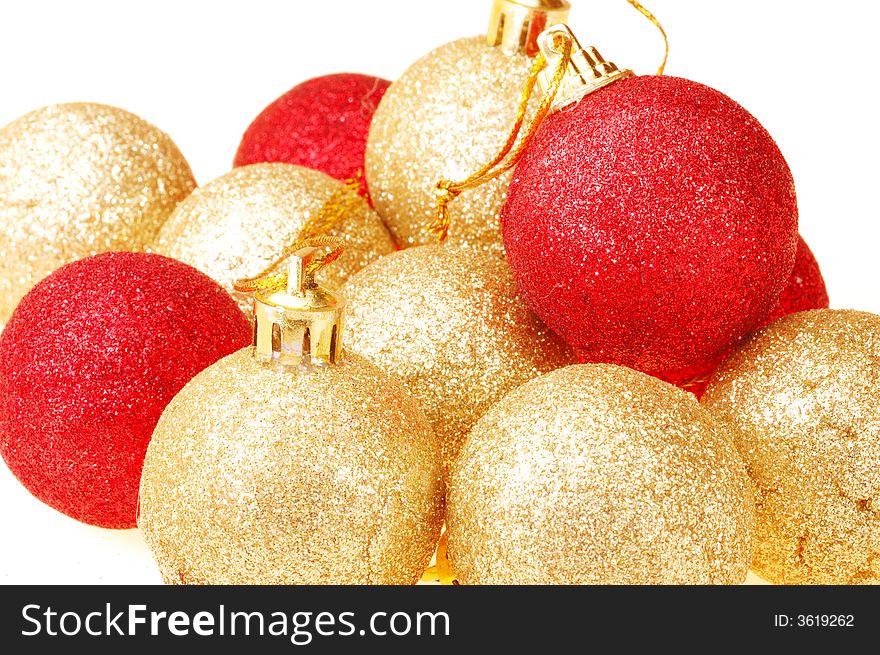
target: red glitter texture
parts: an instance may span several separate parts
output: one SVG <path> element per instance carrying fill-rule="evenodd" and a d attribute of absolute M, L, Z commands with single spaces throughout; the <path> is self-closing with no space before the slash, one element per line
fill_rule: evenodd
<path fill-rule="evenodd" d="M 153 430 L 165 406 L 193 376 L 217 360 L 251 343 L 250 323 L 231 298 L 220 286 L 190 266 L 158 255 L 111 252 L 82 260 L 61 268 L 37 285 L 20 303 L 0 338 L 0 452 L 12 472 L 37 499 L 78 520 L 106 528 L 135 528 L 138 488 L 144 455 Z"/>
<path fill-rule="evenodd" d="M 299 165 L 319 170 L 342 181 L 361 175 L 361 194 L 367 197 L 367 188 L 363 177 L 365 149 L 370 125 L 374 113 L 390 82 L 381 78 L 349 73 L 344 73 L 315 78 L 294 87 L 263 110 L 247 129 L 239 146 L 234 162 L 235 166 L 267 162 L 279 162 Z"/>
<path fill-rule="evenodd" d="M 799 312 L 829 307 L 829 298 L 821 271 L 813 253 L 803 238 L 799 237 L 794 267 L 788 283 L 781 296 L 779 301 L 764 325 L 784 316 Z"/>
<path fill-rule="evenodd" d="M 687 368 L 725 351 L 765 319 L 780 297 L 793 265 L 797 240 L 797 208 L 792 176 L 777 146 L 759 122 L 733 100 L 708 87 L 678 77 L 641 76 L 618 81 L 547 117 L 515 170 L 501 219 L 506 253 L 523 297 L 544 322 L 577 350 L 583 361 L 617 363 L 650 373 Z"/>
<path fill-rule="evenodd" d="M 829 307 L 829 299 L 824 281 L 817 261 L 803 238 L 799 236 L 795 263 L 787 285 L 771 315 L 760 327 L 764 326 L 779 318 L 798 312 Z M 660 378 L 681 386 L 701 398 L 715 369 L 731 354 L 733 348 L 720 356 L 714 357 L 707 363 L 673 373 L 657 374 Z"/>

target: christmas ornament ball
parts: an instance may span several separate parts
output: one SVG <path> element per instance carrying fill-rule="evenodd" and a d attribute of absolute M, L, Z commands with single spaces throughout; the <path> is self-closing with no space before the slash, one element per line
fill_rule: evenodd
<path fill-rule="evenodd" d="M 234 165 L 239 166 L 268 162 L 280 162 L 313 168 L 341 181 L 360 178 L 362 192 L 366 192 L 366 185 L 363 181 L 364 157 L 368 132 L 373 115 L 390 82 L 377 77 L 348 73 L 341 73 L 313 78 L 294 87 L 273 102 L 260 113 L 246 130 L 235 156 Z"/>
<path fill-rule="evenodd" d="M 717 370 L 701 402 L 718 417 L 736 427 L 737 444 L 758 490 L 758 516 L 753 571 L 770 582 L 792 584 L 828 584 L 877 583 L 880 578 L 880 418 L 877 382 L 880 372 L 880 316 L 851 310 L 812 310 L 780 318 L 750 339 Z"/>
<path fill-rule="evenodd" d="M 693 396 L 652 377 L 615 365 L 585 364 L 557 370 L 518 387 L 489 410 L 475 425 L 454 465 L 448 496 L 448 550 L 453 569 L 464 584 L 734 584 L 744 582 L 749 566 L 755 517 L 754 490 L 735 447 L 731 429 L 699 406 Z"/>
<path fill-rule="evenodd" d="M 74 103 L 48 106 L 29 113 L 0 129 L 0 326 L 7 321 L 21 298 L 40 280 L 64 264 L 102 252 L 120 250 L 141 250 L 151 241 L 176 204 L 196 186 L 188 162 L 168 136 L 144 120 L 122 109 L 93 103 Z"/>
<path fill-rule="evenodd" d="M 414 584 L 428 565 L 439 534 L 444 511 L 438 445 L 426 418 L 398 383 L 364 360 L 350 354 L 338 365 L 291 371 L 259 363 L 248 347 L 207 368 L 179 393 L 162 416 L 147 454 L 141 489 L 140 525 L 168 584 Z"/>
<path fill-rule="evenodd" d="M 497 153 L 514 121 L 523 85 L 533 61 L 524 54 L 506 54 L 500 47 L 488 47 L 485 36 L 457 40 L 435 49 L 413 65 L 389 87 L 373 118 L 366 150 L 366 177 L 373 205 L 385 221 L 401 247 L 434 243 L 435 239 L 429 230 L 435 215 L 435 184 L 441 179 L 460 180 L 466 178 Z M 448 244 L 469 244 L 498 254 L 503 253 L 498 219 L 510 176 L 506 174 L 476 189 L 466 191 L 449 206 L 451 221 Z"/>
<path fill-rule="evenodd" d="M 343 214 L 338 222 L 329 225 L 325 233 L 343 238 L 348 246 L 339 261 L 321 271 L 318 280 L 329 288 L 336 288 L 353 273 L 381 256 L 394 251 L 394 244 L 388 231 L 364 199 L 349 191 L 338 181 L 316 170 L 282 163 L 268 163 L 239 167 L 197 189 L 177 207 L 163 227 L 152 247 L 153 251 L 186 262 L 207 274 L 222 285 L 238 300 L 243 310 L 250 313 L 251 299 L 249 295 L 237 292 L 232 288 L 235 281 L 257 275 L 280 256 L 284 248 L 298 240 L 329 207 Z"/>
<path fill-rule="evenodd" d="M 349 300 L 346 321 L 349 328 L 348 347 L 402 380 L 424 410 L 442 440 L 445 463 L 452 461 L 468 431 L 485 411 L 511 389 L 532 378 L 572 362 L 573 356 L 564 344 L 545 328 L 518 297 L 508 266 L 496 256 L 469 248 L 432 245 L 403 250 L 385 257 L 351 277 L 340 292 Z"/>
<path fill-rule="evenodd" d="M 733 100 L 708 87 L 687 80 L 665 76 L 637 76 L 616 81 L 547 116 L 514 171 L 502 217 L 505 251 L 524 299 L 549 326 L 579 352 L 581 360 L 626 365 L 651 374 L 691 367 L 724 352 L 761 323 L 775 306 L 792 270 L 797 242 L 797 210 L 792 175 L 776 144 L 755 118 Z"/>
<path fill-rule="evenodd" d="M 43 280 L 23 298 L 0 338 L 0 452 L 12 472 L 37 499 L 78 520 L 106 528 L 134 528 L 140 474 L 148 441 L 165 405 L 198 371 L 251 342 L 249 322 L 222 288 L 193 268 L 162 256 L 139 253 L 107 253 L 68 264 Z"/>

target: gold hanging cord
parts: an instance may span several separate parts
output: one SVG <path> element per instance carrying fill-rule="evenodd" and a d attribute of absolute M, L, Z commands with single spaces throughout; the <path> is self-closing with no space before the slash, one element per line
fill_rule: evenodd
<path fill-rule="evenodd" d="M 553 101 L 565 76 L 571 57 L 573 42 L 566 34 L 556 33 L 553 39 L 553 49 L 561 55 L 535 115 L 524 134 L 519 138 L 524 125 L 529 102 L 533 94 L 539 75 L 548 63 L 542 53 L 537 54 L 523 89 L 514 124 L 504 144 L 495 157 L 467 178 L 461 181 L 442 179 L 437 182 L 434 190 L 437 216 L 428 230 L 441 242 L 447 238 L 450 225 L 449 203 L 466 190 L 477 187 L 502 175 L 516 165 L 533 138 L 539 127 L 551 110 Z M 636 0 L 626 0 L 656 26 L 663 36 L 665 47 L 664 57 L 657 74 L 662 75 L 665 69 L 669 48 L 667 35 L 657 18 Z"/>

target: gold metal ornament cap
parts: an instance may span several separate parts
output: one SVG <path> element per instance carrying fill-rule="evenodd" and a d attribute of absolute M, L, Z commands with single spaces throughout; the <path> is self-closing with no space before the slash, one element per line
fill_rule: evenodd
<path fill-rule="evenodd" d="M 319 247 L 306 245 L 294 252 L 289 259 L 285 286 L 256 290 L 254 297 L 254 357 L 259 361 L 284 367 L 294 367 L 314 365 L 322 366 L 336 363 L 341 358 L 343 320 L 345 303 L 344 299 L 317 285 L 315 275 L 318 269 L 315 260 Z"/>
<path fill-rule="evenodd" d="M 584 48 L 567 25 L 561 24 L 550 27 L 540 34 L 537 40 L 540 51 L 546 59 L 547 65 L 539 76 L 539 83 L 544 93 L 550 87 L 554 72 L 563 54 L 555 44 L 560 37 L 570 40 L 572 45 L 570 59 L 564 76 L 552 104 L 552 109 L 557 110 L 574 103 L 591 93 L 618 80 L 631 77 L 635 74 L 629 69 L 620 69 L 613 63 L 605 60 L 595 47 L 591 46 Z"/>
<path fill-rule="evenodd" d="M 487 42 L 490 47 L 499 47 L 507 55 L 522 54 L 533 56 L 539 52 L 538 37 L 547 27 L 567 21 L 570 5 L 566 0 L 494 0 L 487 32 Z"/>

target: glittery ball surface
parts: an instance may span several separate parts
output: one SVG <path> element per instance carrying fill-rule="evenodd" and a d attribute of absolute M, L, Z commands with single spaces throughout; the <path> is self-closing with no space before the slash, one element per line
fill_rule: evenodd
<path fill-rule="evenodd" d="M 37 499 L 80 521 L 107 528 L 135 528 L 138 487 L 145 452 L 153 430 L 166 404 L 192 377 L 208 365 L 250 343 L 250 324 L 227 293 L 214 282 L 189 266 L 164 257 L 139 253 L 108 253 L 69 264 L 40 282 L 21 302 L 0 338 L 0 452 L 12 472 Z"/>
<path fill-rule="evenodd" d="M 401 385 L 361 358 L 349 354 L 341 364 L 307 370 L 282 370 L 256 362 L 250 347 L 225 358 L 196 377 L 169 405 L 157 428 L 144 465 L 139 524 L 168 584 L 415 584 L 431 559 L 443 518 L 443 497 L 438 442 L 425 417 Z"/>
<path fill-rule="evenodd" d="M 731 429 L 703 409 L 691 395 L 654 378 L 621 366 L 589 364 L 560 369 L 519 387 L 494 406 L 474 427 L 452 469 L 447 522 L 449 556 L 458 578 L 465 584 L 734 584 L 745 580 L 751 555 L 755 515 L 753 487 L 735 447 Z"/>
<path fill-rule="evenodd" d="M 708 87 L 681 78 L 644 76 L 620 80 L 547 117 L 514 172 L 502 218 L 505 249 L 519 288 L 528 303 L 545 322 L 579 352 L 582 360 L 626 365 L 652 374 L 692 366 L 724 351 L 766 319 L 780 297 L 793 265 L 797 241 L 797 210 L 792 174 L 773 140 L 757 120 L 733 100 Z"/>
<path fill-rule="evenodd" d="M 813 310 L 781 318 L 754 336 L 716 372 L 701 402 L 718 417 L 737 427 L 737 443 L 758 489 L 758 522 L 753 570 L 770 582 L 796 584 L 880 583 L 880 398 L 877 393 L 880 376 L 880 316 L 849 310 Z"/>
<path fill-rule="evenodd" d="M 31 112 L 0 129 L 0 325 L 6 322 L 20 299 L 42 278 L 65 264 L 97 253 L 118 250 L 142 250 L 153 238 L 176 204 L 195 187 L 195 180 L 184 157 L 168 136 L 152 125 L 123 109 L 96 104 L 57 104 Z"/>
<path fill-rule="evenodd" d="M 278 162 L 299 165 L 319 170 L 340 181 L 361 176 L 363 193 L 367 187 L 363 180 L 365 147 L 370 124 L 375 111 L 390 82 L 381 78 L 351 73 L 342 73 L 314 78 L 292 88 L 264 109 L 246 130 L 235 157 L 235 166 L 267 162 Z"/>
<path fill-rule="evenodd" d="M 341 291 L 348 301 L 346 319 L 346 344 L 355 352 L 366 357 L 388 373 L 398 376 L 423 408 L 443 442 L 444 460 L 448 463 L 455 456 L 465 436 L 480 416 L 509 390 L 530 379 L 571 362 L 573 355 L 528 309 L 518 297 L 508 266 L 498 257 L 469 248 L 432 245 L 404 250 L 386 257 L 353 276 Z"/>
<path fill-rule="evenodd" d="M 812 309 L 828 309 L 829 299 L 824 281 L 817 261 L 803 238 L 799 237 L 794 267 L 787 284 L 769 318 L 762 323 L 762 327 L 783 316 Z M 715 370 L 735 349 L 735 347 L 720 355 L 687 369 L 657 374 L 662 379 L 680 385 L 700 398 L 704 392 L 710 378 Z"/>
<path fill-rule="evenodd" d="M 829 305 L 829 298 L 824 280 L 818 263 L 813 253 L 803 238 L 799 236 L 794 266 L 788 282 L 781 295 L 779 300 L 764 325 L 784 316 L 813 309 L 827 309 Z"/>
<path fill-rule="evenodd" d="M 442 178 L 458 181 L 467 178 L 495 155 L 504 143 L 515 119 L 522 89 L 533 61 L 524 55 L 506 55 L 498 48 L 488 47 L 485 37 L 472 37 L 455 41 L 439 47 L 414 64 L 388 89 L 373 119 L 366 152 L 366 176 L 373 203 L 402 247 L 433 243 L 434 239 L 428 229 L 436 217 L 434 185 Z M 502 254 L 499 217 L 510 175 L 506 175 L 462 194 L 449 205 L 451 220 L 448 243 L 474 245 L 491 252 Z"/>
<path fill-rule="evenodd" d="M 268 163 L 238 168 L 197 189 L 179 205 L 165 224 L 151 250 L 181 260 L 203 271 L 226 288 L 239 302 L 243 310 L 250 313 L 252 302 L 251 295 L 235 292 L 232 285 L 237 280 L 258 275 L 299 238 L 303 229 L 342 189 L 342 183 L 316 170 L 282 163 Z M 381 220 L 363 199 L 356 198 L 355 208 L 326 233 L 345 240 L 346 250 L 340 259 L 322 270 L 317 277 L 321 284 L 331 289 L 337 288 L 353 273 L 383 255 L 394 251 L 393 240 Z"/>

